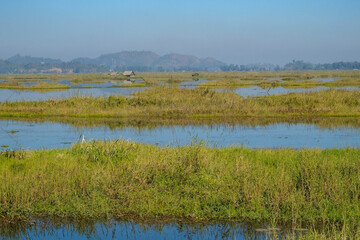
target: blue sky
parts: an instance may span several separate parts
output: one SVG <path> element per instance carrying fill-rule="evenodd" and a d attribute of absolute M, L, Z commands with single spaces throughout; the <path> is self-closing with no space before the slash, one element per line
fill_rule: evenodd
<path fill-rule="evenodd" d="M 5 59 L 16 54 L 57 58 L 68 60 L 77 57 L 96 57 L 101 54 L 117 52 L 125 50 L 150 50 L 159 54 L 174 53 L 190 54 L 201 57 L 213 57 L 228 63 L 242 64 L 253 63 L 272 63 L 283 64 L 295 59 L 317 63 L 321 62 L 350 61 L 360 60 L 360 0 L 250 0 L 246 1 L 236 0 L 184 0 L 178 1 L 150 0 L 97 0 L 0 0 L 0 59 Z"/>

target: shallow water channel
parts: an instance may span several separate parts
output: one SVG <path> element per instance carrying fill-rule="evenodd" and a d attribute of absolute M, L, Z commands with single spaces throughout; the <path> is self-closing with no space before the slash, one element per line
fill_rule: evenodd
<path fill-rule="evenodd" d="M 145 90 L 147 88 L 138 88 L 140 87 L 133 88 L 129 87 L 123 88 L 116 88 L 110 87 L 108 88 L 75 88 L 65 89 L 50 91 L 42 91 L 20 90 L 22 91 L 11 89 L 0 89 L 0 102 L 4 102 L 6 101 L 10 102 L 23 101 L 43 101 L 47 100 L 51 98 L 59 98 L 63 99 L 80 95 L 82 96 L 107 97 L 113 95 L 131 96 L 133 93 Z"/>
<path fill-rule="evenodd" d="M 332 88 L 326 87 L 321 86 L 313 88 L 292 88 L 294 89 L 288 88 L 279 87 L 271 88 L 266 88 L 264 89 L 258 86 L 252 86 L 250 87 L 245 87 L 233 89 L 215 89 L 215 91 L 224 92 L 233 92 L 243 97 L 250 97 L 263 96 L 270 95 L 283 94 L 296 93 L 311 92 L 315 92 L 324 90 L 335 89 L 342 90 L 355 91 L 360 89 L 357 87 L 336 87 Z"/>
<path fill-rule="evenodd" d="M 3 149 L 44 149 L 68 147 L 72 144 L 77 142 L 84 136 L 87 141 L 92 140 L 113 140 L 120 139 L 163 146 L 179 146 L 188 145 L 194 142 L 204 141 L 207 146 L 214 147 L 243 146 L 254 148 L 330 148 L 360 147 L 360 128 L 346 126 L 327 128 L 321 128 L 314 124 L 292 123 L 279 123 L 264 125 L 253 125 L 253 126 L 238 124 L 232 125 L 225 124 L 185 125 L 161 125 L 153 127 L 140 127 L 128 125 L 117 127 L 113 127 L 106 125 L 90 126 L 73 125 L 65 123 L 51 122 L 36 122 L 5 120 L 0 120 L 0 144 Z"/>
<path fill-rule="evenodd" d="M 187 82 L 182 82 L 179 87 L 181 89 L 196 89 L 200 83 L 204 83 L 209 82 L 205 79 L 200 79 L 196 80 Z"/>
<path fill-rule="evenodd" d="M 109 220 L 104 222 L 74 222 L 62 223 L 51 221 L 36 221 L 30 225 L 28 224 L 9 224 L 0 228 L 0 239 L 7 239 L 77 239 L 75 240 L 85 239 L 182 239 L 266 239 L 274 233 L 280 236 L 288 235 L 297 236 L 306 232 L 306 229 L 275 228 L 270 228 L 263 224 L 252 224 L 233 222 L 209 223 L 184 223 L 179 222 L 161 223 L 145 223 L 121 222 L 113 220 Z"/>

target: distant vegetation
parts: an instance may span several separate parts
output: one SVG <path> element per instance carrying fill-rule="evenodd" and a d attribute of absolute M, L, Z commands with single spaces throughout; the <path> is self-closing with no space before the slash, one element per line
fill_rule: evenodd
<path fill-rule="evenodd" d="M 351 70 L 360 69 L 360 62 L 354 61 L 356 62 L 339 62 L 320 64 L 315 64 L 309 63 L 302 61 L 297 61 L 293 60 L 293 61 L 283 66 L 276 65 L 270 64 L 258 64 L 240 65 L 236 65 L 232 64 L 223 66 L 220 69 L 223 71 L 288 71 L 309 70 Z"/>
<path fill-rule="evenodd" d="M 175 54 L 169 54 L 161 56 L 149 51 L 124 51 L 124 52 L 102 55 L 100 57 L 92 59 L 88 58 L 76 58 L 69 62 L 63 62 L 58 59 L 42 58 L 16 55 L 4 61 L 0 61 L 0 73 L 6 74 L 11 73 L 15 74 L 22 73 L 81 73 L 104 72 L 114 71 L 117 72 L 121 72 L 128 69 L 138 72 L 146 72 L 193 71 L 217 71 L 226 63 L 210 58 L 201 59 L 194 56 Z"/>
<path fill-rule="evenodd" d="M 228 65 L 222 62 L 212 58 L 206 58 L 202 59 L 194 56 L 177 54 L 169 54 L 160 56 L 150 51 L 125 51 L 117 53 L 102 55 L 96 58 L 76 58 L 68 62 L 64 62 L 58 59 L 24 56 L 16 55 L 5 60 L 0 60 L 0 74 L 48 73 L 84 73 L 107 72 L 111 71 L 120 72 L 130 69 L 137 72 L 159 72 L 206 71 L 269 71 L 292 70 L 347 70 L 360 69 L 360 62 L 340 62 L 325 64 L 313 64 L 295 60 L 283 66 L 268 64 Z"/>
<path fill-rule="evenodd" d="M 132 97 L 117 96 L 103 97 L 74 97 L 66 99 L 51 99 L 46 101 L 34 102 L 29 101 L 19 102 L 6 102 L 0 103 L 0 117 L 78 117 L 95 118 L 138 117 L 175 118 L 180 118 L 253 117 L 314 117 L 347 116 L 358 117 L 360 112 L 360 91 L 336 90 L 280 95 L 256 97 L 252 98 L 244 98 L 234 93 L 228 93 L 216 92 L 207 88 L 201 88 L 193 90 L 168 87 L 153 87 L 144 91 L 135 93 Z"/>

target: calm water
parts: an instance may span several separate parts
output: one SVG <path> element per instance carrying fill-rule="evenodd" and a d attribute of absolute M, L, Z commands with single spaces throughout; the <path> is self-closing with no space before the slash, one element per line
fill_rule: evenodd
<path fill-rule="evenodd" d="M 22 91 L 11 89 L 0 89 L 0 102 L 4 102 L 6 101 L 10 102 L 23 101 L 36 101 L 47 100 L 51 98 L 62 98 L 62 99 L 78 95 L 87 96 L 95 96 L 93 97 L 101 96 L 106 97 L 112 95 L 116 95 L 131 96 L 133 93 L 145 90 L 147 88 L 129 88 L 131 87 L 123 88 L 114 88 L 108 87 L 110 88 L 79 88 L 65 89 L 54 91 L 44 92 L 25 90 L 27 91 Z"/>
<path fill-rule="evenodd" d="M 280 82 L 284 82 L 285 81 L 281 78 L 268 78 L 269 81 L 274 81 L 275 80 Z"/>
<path fill-rule="evenodd" d="M 78 142 L 82 135 L 87 140 L 108 140 L 121 139 L 163 146 L 181 146 L 191 144 L 192 141 L 205 141 L 209 146 L 214 147 L 239 146 L 243 145 L 252 148 L 322 148 L 329 148 L 360 147 L 360 129 L 351 127 L 327 128 L 320 128 L 312 124 L 296 124 L 280 123 L 263 126 L 252 126 L 220 124 L 210 125 L 161 126 L 150 128 L 139 128 L 130 126 L 126 126 L 121 128 L 111 128 L 107 126 L 93 127 L 76 127 L 72 125 L 60 123 L 42 122 L 33 122 L 6 120 L 0 121 L 0 145 L 9 145 L 9 148 L 14 149 L 24 148 L 25 149 L 59 148 L 68 147 L 73 143 Z"/>
<path fill-rule="evenodd" d="M 124 81 L 110 81 L 102 83 L 86 83 L 74 84 L 70 82 L 72 81 L 65 79 L 64 79 L 57 82 L 56 83 L 64 84 L 71 87 L 76 88 L 93 87 L 107 87 L 112 87 L 118 85 L 124 84 Z M 133 82 L 135 83 L 142 83 L 143 81 L 142 79 L 138 79 Z M 52 82 L 54 82 L 53 80 Z"/>
<path fill-rule="evenodd" d="M 28 87 L 36 85 L 38 83 L 43 82 L 54 83 L 63 84 L 73 88 L 84 88 L 88 87 L 99 88 L 104 88 L 112 87 L 118 85 L 124 84 L 124 81 L 109 81 L 101 83 L 89 83 L 85 82 L 77 84 L 72 83 L 71 81 L 67 79 L 63 79 L 58 81 L 55 81 L 51 79 L 48 79 L 40 81 L 24 82 L 19 82 L 20 85 Z M 133 82 L 135 83 L 142 83 L 143 81 L 142 79 L 138 79 Z M 1 80 L 0 82 L 1 84 Z"/>
<path fill-rule="evenodd" d="M 111 220 L 105 223 L 54 223 L 50 221 L 39 221 L 30 226 L 12 225 L 0 228 L 0 238 L 5 239 L 59 239 L 131 239 L 145 240 L 150 239 L 240 239 L 267 239 L 270 232 L 266 226 L 258 224 L 254 225 L 224 222 L 223 223 L 201 224 L 173 223 L 160 223 L 150 224 L 127 222 L 118 222 Z M 275 230 L 279 235 L 292 234 L 297 237 L 303 230 L 290 230 L 281 228 Z"/>
<path fill-rule="evenodd" d="M 205 79 L 201 79 L 197 80 L 188 82 L 182 82 L 179 87 L 181 89 L 196 89 L 197 86 L 201 83 L 209 82 Z"/>
<path fill-rule="evenodd" d="M 215 89 L 215 91 L 226 92 L 233 92 L 241 96 L 246 97 L 252 97 L 270 95 L 283 94 L 296 93 L 311 92 L 315 92 L 324 90 L 335 89 L 349 90 L 350 91 L 355 90 L 359 90 L 359 88 L 357 87 L 336 87 L 332 88 L 319 86 L 320 87 L 310 88 L 297 88 L 291 89 L 280 87 L 272 88 L 268 88 L 264 89 L 260 87 L 256 86 L 252 86 L 250 87 L 246 87 L 234 89 Z"/>
<path fill-rule="evenodd" d="M 340 79 L 338 78 L 315 78 L 310 80 L 325 82 L 330 82 L 335 81 Z"/>

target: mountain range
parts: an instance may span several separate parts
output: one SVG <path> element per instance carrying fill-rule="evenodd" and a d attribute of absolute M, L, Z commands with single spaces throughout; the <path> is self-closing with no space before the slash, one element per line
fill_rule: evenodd
<path fill-rule="evenodd" d="M 131 66 L 136 67 L 142 67 L 149 68 L 153 70 L 162 69 L 168 71 L 175 71 L 190 68 L 202 70 L 207 70 L 211 71 L 220 70 L 220 67 L 227 64 L 212 58 L 208 58 L 202 59 L 194 56 L 178 54 L 174 53 L 161 56 L 153 52 L 149 51 L 124 51 L 122 52 L 102 55 L 96 58 L 77 58 L 71 61 L 74 62 L 78 62 L 84 64 L 90 64 L 104 66 L 114 69 L 121 67 Z"/>
<path fill-rule="evenodd" d="M 212 58 L 199 58 L 194 56 L 178 54 L 174 53 L 161 56 L 151 51 L 123 51 L 118 53 L 104 54 L 96 58 L 76 58 L 68 62 L 57 59 L 16 55 L 5 60 L 0 60 L 0 73 L 36 73 L 59 72 L 65 73 L 80 72 L 98 72 L 119 71 L 130 70 L 143 72 L 148 71 L 217 71 L 227 64 Z"/>
<path fill-rule="evenodd" d="M 123 51 L 118 53 L 104 54 L 96 58 L 76 58 L 67 62 L 57 59 L 16 55 L 5 60 L 0 60 L 0 74 L 14 74 L 37 73 L 67 73 L 120 72 L 127 70 L 132 70 L 136 72 L 165 72 L 188 71 L 276 71 L 285 70 L 289 71 L 306 70 L 349 70 L 360 69 L 360 62 L 339 62 L 320 64 L 314 64 L 302 61 L 293 61 L 283 66 L 271 64 L 258 64 L 236 65 L 232 64 L 228 65 L 222 62 L 212 58 L 199 58 L 194 56 L 178 54 L 174 53 L 161 56 L 151 51 Z"/>

